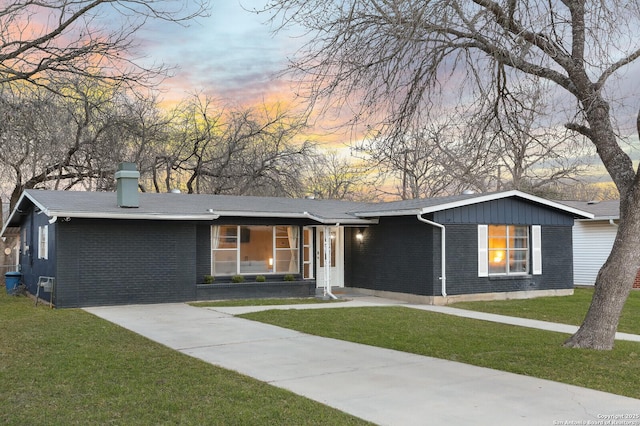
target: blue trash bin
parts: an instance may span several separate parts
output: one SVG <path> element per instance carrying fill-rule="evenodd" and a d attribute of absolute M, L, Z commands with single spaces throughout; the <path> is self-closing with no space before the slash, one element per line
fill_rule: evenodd
<path fill-rule="evenodd" d="M 21 272 L 14 271 L 5 273 L 5 278 L 6 292 L 11 295 L 15 293 L 19 283 L 22 276 Z"/>

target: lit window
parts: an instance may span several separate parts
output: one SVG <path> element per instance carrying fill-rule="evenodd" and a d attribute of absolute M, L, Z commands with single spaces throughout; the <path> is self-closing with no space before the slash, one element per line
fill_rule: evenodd
<path fill-rule="evenodd" d="M 529 272 L 529 230 L 527 226 L 488 225 L 488 257 L 489 275 L 525 274 Z"/>
<path fill-rule="evenodd" d="M 212 275 L 258 274 L 299 273 L 299 228 L 292 226 L 246 226 L 225 225 L 221 226 L 212 226 Z"/>

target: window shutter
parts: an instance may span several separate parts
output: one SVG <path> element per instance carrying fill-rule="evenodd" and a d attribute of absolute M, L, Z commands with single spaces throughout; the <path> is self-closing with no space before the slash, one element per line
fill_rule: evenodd
<path fill-rule="evenodd" d="M 542 273 L 541 234 L 541 225 L 534 225 L 531 227 L 532 233 L 531 243 L 532 251 L 532 273 L 535 275 L 541 275 Z"/>
<path fill-rule="evenodd" d="M 478 277 L 488 277 L 488 225 L 478 225 Z"/>

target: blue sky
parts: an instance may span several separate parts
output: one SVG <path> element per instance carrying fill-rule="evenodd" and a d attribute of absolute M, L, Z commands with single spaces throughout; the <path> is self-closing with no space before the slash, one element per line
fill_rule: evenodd
<path fill-rule="evenodd" d="M 245 9 L 262 8 L 267 0 L 213 0 L 210 17 L 199 19 L 185 27 L 155 21 L 139 34 L 147 60 L 177 67 L 174 77 L 164 82 L 163 89 L 170 91 L 164 96 L 184 98 L 198 90 L 235 103 L 252 103 L 274 94 L 291 97 L 293 92 L 283 80 L 275 80 L 276 74 L 286 68 L 287 60 L 302 44 L 301 39 L 292 37 L 284 33 L 274 36 L 266 22 L 268 15 L 251 13 Z"/>

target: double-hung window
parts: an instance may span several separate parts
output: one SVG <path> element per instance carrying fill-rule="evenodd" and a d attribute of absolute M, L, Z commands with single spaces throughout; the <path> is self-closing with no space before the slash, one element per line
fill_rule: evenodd
<path fill-rule="evenodd" d="M 540 226 L 506 225 L 478 225 L 478 266 L 479 276 L 517 275 L 532 274 L 541 274 Z"/>

